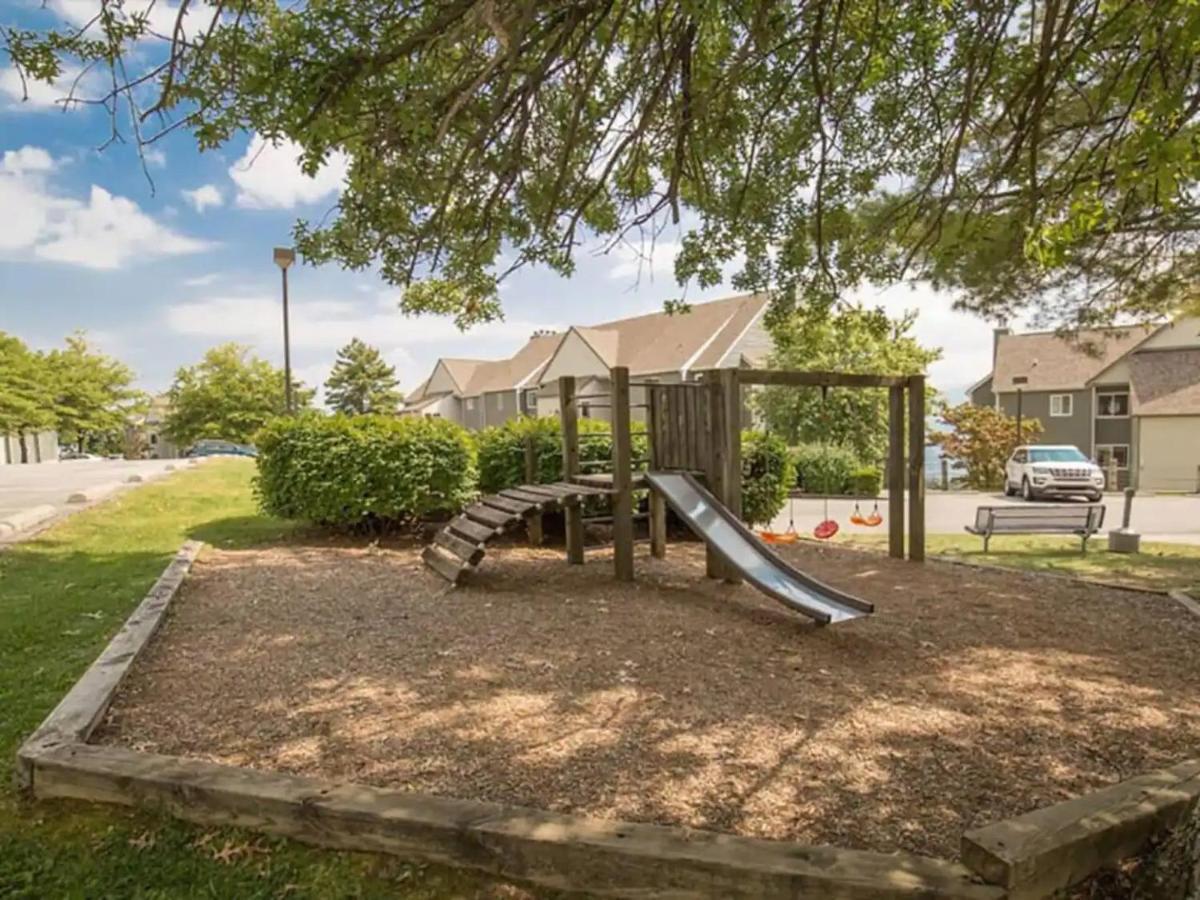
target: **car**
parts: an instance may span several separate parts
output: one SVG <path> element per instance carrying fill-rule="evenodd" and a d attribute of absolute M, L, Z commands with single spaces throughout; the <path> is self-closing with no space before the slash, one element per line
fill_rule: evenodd
<path fill-rule="evenodd" d="M 98 460 L 104 458 L 96 454 L 81 451 L 73 447 L 60 447 L 59 456 L 59 461 L 88 460 Z"/>
<path fill-rule="evenodd" d="M 184 455 L 189 458 L 226 455 L 257 458 L 257 449 L 250 445 L 240 444 L 229 441 L 213 439 L 198 440 Z"/>
<path fill-rule="evenodd" d="M 1076 447 L 1071 445 L 1022 445 L 1014 450 L 1005 466 L 1005 495 L 1012 496 L 1018 493 L 1029 502 L 1046 496 L 1083 496 L 1094 502 L 1101 499 L 1106 479 L 1101 468 Z"/>

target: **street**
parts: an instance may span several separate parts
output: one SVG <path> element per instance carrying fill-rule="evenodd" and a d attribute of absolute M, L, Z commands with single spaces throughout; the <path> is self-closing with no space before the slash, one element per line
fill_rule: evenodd
<path fill-rule="evenodd" d="M 1131 525 L 1148 541 L 1200 544 L 1200 495 L 1180 496 L 1138 496 L 1134 498 Z M 964 534 L 963 528 L 974 521 L 976 507 L 988 505 L 1020 505 L 1021 499 L 1005 497 L 1002 493 L 951 492 L 929 491 L 926 496 L 926 529 L 928 534 Z M 792 501 L 797 531 L 808 533 L 824 518 L 825 501 L 806 499 Z M 829 516 L 838 522 L 843 533 L 860 534 L 886 534 L 886 527 L 869 528 L 853 525 L 848 520 L 854 509 L 854 501 L 829 500 Z M 1118 493 L 1105 495 L 1103 502 L 1106 507 L 1104 531 L 1120 527 L 1124 497 Z M 785 531 L 789 522 L 789 507 L 785 506 L 772 524 L 772 530 Z M 871 500 L 859 504 L 863 515 L 870 514 L 874 504 Z M 880 496 L 879 511 L 887 519 L 886 496 Z"/>
<path fill-rule="evenodd" d="M 163 475 L 171 468 L 178 468 L 187 464 L 187 460 L 75 460 L 52 463 L 0 466 L 0 524 L 10 520 L 20 525 L 14 529 L 0 528 L 0 541 L 17 537 L 29 527 L 75 509 L 118 489 L 136 475 L 146 480 Z M 26 521 L 35 512 L 37 522 Z M 73 495 L 83 495 L 73 502 L 68 502 Z"/>

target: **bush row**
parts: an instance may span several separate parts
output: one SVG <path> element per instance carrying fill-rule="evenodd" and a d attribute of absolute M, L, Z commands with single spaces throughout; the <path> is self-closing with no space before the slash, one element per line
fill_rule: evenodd
<path fill-rule="evenodd" d="M 268 514 L 341 528 L 368 529 L 457 512 L 480 491 L 489 493 L 526 483 L 526 441 L 533 440 L 537 481 L 544 482 L 562 480 L 561 431 L 558 418 L 523 418 L 474 434 L 446 420 L 408 417 L 309 415 L 274 421 L 257 435 L 258 463 L 255 490 L 260 505 Z M 796 476 L 787 445 L 776 436 L 746 430 L 743 434 L 743 517 L 752 523 L 768 522 L 782 508 Z M 584 472 L 598 468 L 587 464 L 611 459 L 612 445 L 606 422 L 580 420 L 580 454 Z M 643 461 L 647 453 L 646 437 L 635 434 L 631 455 Z"/>
<path fill-rule="evenodd" d="M 845 494 L 878 495 L 882 486 L 882 473 L 878 466 L 862 463 L 851 449 L 836 445 L 816 444 L 802 444 L 792 449 L 791 456 L 795 471 L 795 484 L 802 492 L 818 494 Z"/>

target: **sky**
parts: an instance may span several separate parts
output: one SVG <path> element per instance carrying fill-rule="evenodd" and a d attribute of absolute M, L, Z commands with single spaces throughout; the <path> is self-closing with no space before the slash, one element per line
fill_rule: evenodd
<path fill-rule="evenodd" d="M 272 247 L 287 244 L 296 219 L 318 221 L 333 213 L 347 162 L 335 156 L 314 179 L 300 172 L 293 146 L 265 144 L 257 135 L 245 134 L 218 150 L 200 153 L 188 133 L 180 130 L 155 143 L 141 161 L 130 139 L 107 143 L 111 124 L 106 110 L 92 105 L 62 109 L 66 86 L 30 85 L 26 100 L 17 74 L 0 55 L 0 328 L 39 348 L 50 348 L 76 329 L 135 369 L 139 386 L 154 393 L 167 389 L 177 368 L 197 362 L 207 348 L 229 340 L 250 345 L 256 353 L 281 365 L 283 357 L 279 271 L 272 261 Z M 685 296 L 694 303 L 734 293 L 729 284 L 703 291 L 680 289 L 672 275 L 678 236 L 665 233 L 648 259 L 641 248 L 621 247 L 604 256 L 597 247 L 580 249 L 576 274 L 567 280 L 545 270 L 521 270 L 501 285 L 504 320 L 460 332 L 448 318 L 403 316 L 398 310 L 399 291 L 372 273 L 296 264 L 289 272 L 293 369 L 311 387 L 324 382 L 338 348 L 355 336 L 379 347 L 396 370 L 405 391 L 418 385 L 440 356 L 496 358 L 510 355 L 537 329 L 584 325 L 660 310 L 665 300 Z M 917 284 L 863 289 L 854 298 L 896 313 L 917 309 L 916 337 L 925 345 L 942 348 L 943 359 L 930 368 L 930 380 L 954 402 L 991 368 L 992 323 L 952 309 L 954 297 Z M 35 27 L 87 17 L 90 0 L 0 0 L 0 22 Z"/>

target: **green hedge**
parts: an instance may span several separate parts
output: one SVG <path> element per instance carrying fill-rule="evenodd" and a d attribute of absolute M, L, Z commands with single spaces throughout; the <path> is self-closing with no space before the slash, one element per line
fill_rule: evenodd
<path fill-rule="evenodd" d="M 822 494 L 850 494 L 855 473 L 861 464 L 852 450 L 838 445 L 820 444 L 801 444 L 792 449 L 791 454 L 796 473 L 796 486 L 805 493 Z"/>
<path fill-rule="evenodd" d="M 870 465 L 863 465 L 856 469 L 852 475 L 851 482 L 851 492 L 858 495 L 878 496 L 882 487 L 882 471 L 878 466 Z"/>
<path fill-rule="evenodd" d="M 768 524 L 783 507 L 796 477 L 793 462 L 785 441 L 779 436 L 759 431 L 748 430 L 742 432 L 742 517 L 748 524 Z"/>
<path fill-rule="evenodd" d="M 262 508 L 267 514 L 345 528 L 373 527 L 412 521 L 432 514 L 458 511 L 476 492 L 475 447 L 469 433 L 459 425 L 440 419 L 413 417 L 398 418 L 378 416 L 324 416 L 315 414 L 278 419 L 260 431 L 255 440 L 258 451 L 255 491 Z"/>
<path fill-rule="evenodd" d="M 537 458 L 537 483 L 547 483 L 562 480 L 561 422 L 556 416 L 542 418 L 522 417 L 483 430 L 477 436 L 480 491 L 487 494 L 526 483 L 525 448 L 527 440 L 533 439 Z M 608 422 L 591 419 L 579 419 L 581 462 L 610 462 L 612 457 L 612 444 Z M 632 455 L 634 459 L 645 458 L 647 451 L 646 437 L 635 433 L 632 440 Z M 610 471 L 612 467 L 582 465 L 582 473 Z M 597 438 L 589 438 L 585 435 L 602 435 Z M 635 465 L 635 470 L 645 466 Z"/>

